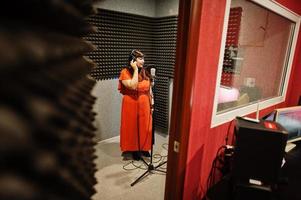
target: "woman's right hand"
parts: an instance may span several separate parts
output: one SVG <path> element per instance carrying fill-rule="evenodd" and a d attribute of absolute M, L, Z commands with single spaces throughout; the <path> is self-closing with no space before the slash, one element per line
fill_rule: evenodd
<path fill-rule="evenodd" d="M 138 69 L 137 64 L 137 62 L 133 60 L 130 62 L 130 64 L 133 69 L 133 70 L 137 70 Z"/>

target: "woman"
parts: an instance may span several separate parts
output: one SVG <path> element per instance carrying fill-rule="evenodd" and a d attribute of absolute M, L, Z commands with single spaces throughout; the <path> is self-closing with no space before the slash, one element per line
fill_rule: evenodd
<path fill-rule="evenodd" d="M 152 123 L 150 99 L 150 76 L 148 72 L 143 68 L 144 60 L 144 56 L 142 52 L 138 50 L 133 50 L 129 57 L 128 67 L 125 68 L 121 71 L 119 79 L 119 84 L 118 88 L 123 95 L 122 104 L 121 117 L 120 140 L 120 146 L 122 152 L 131 152 L 135 160 L 139 160 L 140 156 L 139 151 L 145 156 L 149 156 L 149 152 L 148 152 L 151 148 L 152 135 L 151 134 L 152 127 Z"/>

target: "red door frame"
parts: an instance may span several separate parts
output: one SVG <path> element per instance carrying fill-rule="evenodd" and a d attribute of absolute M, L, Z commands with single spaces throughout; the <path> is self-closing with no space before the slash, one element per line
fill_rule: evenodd
<path fill-rule="evenodd" d="M 186 163 L 187 157 L 191 115 L 192 107 L 191 109 L 192 91 L 195 79 L 196 62 L 197 58 L 200 25 L 202 6 L 202 0 L 180 0 L 179 5 L 178 27 L 177 44 L 173 92 L 172 103 L 171 119 L 169 141 L 168 157 L 167 172 L 165 190 L 165 200 L 180 200 L 183 198 Z M 180 144 L 178 153 L 174 151 L 174 141 L 178 141 Z"/>

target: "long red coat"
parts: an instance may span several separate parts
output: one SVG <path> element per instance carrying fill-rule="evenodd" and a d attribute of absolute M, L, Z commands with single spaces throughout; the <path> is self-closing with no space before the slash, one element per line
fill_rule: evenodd
<path fill-rule="evenodd" d="M 123 95 L 121 113 L 120 141 L 121 151 L 138 151 L 139 149 L 142 151 L 148 151 L 151 149 L 152 133 L 151 135 L 152 125 L 152 121 L 150 103 L 150 80 L 143 80 L 138 83 L 138 90 L 133 90 L 129 89 L 124 86 L 121 81 L 126 80 L 132 79 L 132 76 L 129 70 L 125 68 L 121 71 L 119 79 L 119 84 L 118 88 Z M 139 80 L 141 77 L 139 74 Z"/>

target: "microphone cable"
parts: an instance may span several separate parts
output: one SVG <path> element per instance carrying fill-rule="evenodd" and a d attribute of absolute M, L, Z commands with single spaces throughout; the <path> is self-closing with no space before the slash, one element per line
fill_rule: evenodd
<path fill-rule="evenodd" d="M 129 171 L 139 169 L 147 170 L 147 168 L 144 163 L 141 163 L 141 161 L 131 160 L 123 165 L 123 169 L 126 171 Z M 155 163 L 164 162 L 167 157 L 167 153 L 166 155 L 162 155 L 158 153 L 157 153 L 153 155 L 153 159 L 157 159 L 156 160 L 152 162 Z M 168 144 L 167 143 L 163 143 L 161 146 L 164 150 L 168 151 L 168 147 L 167 149 Z M 166 167 L 159 167 L 162 169 L 166 169 Z M 141 164 L 136 164 L 139 163 Z"/>

